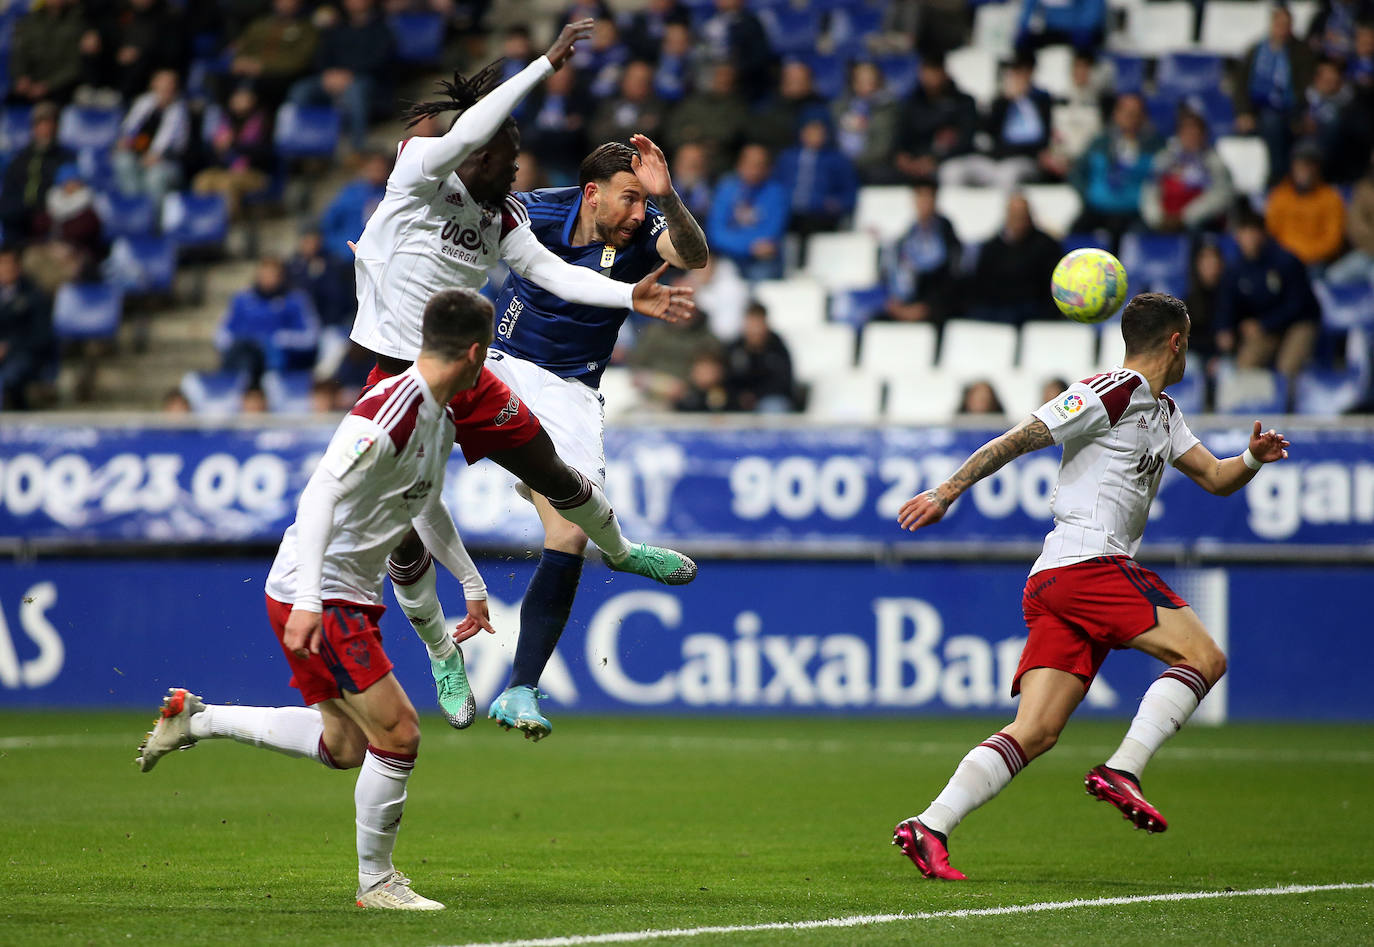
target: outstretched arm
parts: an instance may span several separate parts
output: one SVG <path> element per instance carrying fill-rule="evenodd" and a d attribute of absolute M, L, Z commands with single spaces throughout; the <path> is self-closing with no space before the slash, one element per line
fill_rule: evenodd
<path fill-rule="evenodd" d="M 667 229 L 658 237 L 655 246 L 660 256 L 674 266 L 684 269 L 697 269 L 705 266 L 710 256 L 705 235 L 700 225 L 683 203 L 672 185 L 666 159 L 661 149 L 645 135 L 637 134 L 629 139 L 638 152 L 633 162 L 636 175 L 657 204 L 667 223 Z"/>
<path fill-rule="evenodd" d="M 1174 465 L 1202 488 L 1215 495 L 1226 496 L 1233 494 L 1251 481 L 1263 464 L 1287 458 L 1289 442 L 1279 433 L 1271 429 L 1261 434 L 1261 421 L 1255 420 L 1248 448 L 1243 454 L 1219 460 L 1200 442 L 1178 458 Z"/>
<path fill-rule="evenodd" d="M 974 484 L 1000 469 L 1016 457 L 1052 445 L 1054 441 L 1048 426 L 1038 418 L 1030 417 L 1017 426 L 989 442 L 973 453 L 955 473 L 937 487 L 920 494 L 905 503 L 899 511 L 899 524 L 911 532 L 937 522 L 955 500 Z"/>
<path fill-rule="evenodd" d="M 411 519 L 417 534 L 436 559 L 462 582 L 468 615 L 456 628 L 454 638 L 459 643 L 481 630 L 494 633 L 488 610 L 486 586 L 475 564 L 463 544 L 455 523 L 442 503 L 440 490 L 436 489 L 420 513 Z"/>

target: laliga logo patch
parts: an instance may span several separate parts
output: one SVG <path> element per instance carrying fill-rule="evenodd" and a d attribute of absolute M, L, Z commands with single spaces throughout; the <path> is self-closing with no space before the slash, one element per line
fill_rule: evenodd
<path fill-rule="evenodd" d="M 1062 400 L 1061 405 L 1064 411 L 1069 414 L 1079 411 L 1084 406 L 1084 400 L 1079 394 L 1069 394 Z"/>
<path fill-rule="evenodd" d="M 354 459 L 362 457 L 375 443 L 375 437 L 371 435 L 361 435 L 354 443 L 352 450 L 353 457 Z"/>

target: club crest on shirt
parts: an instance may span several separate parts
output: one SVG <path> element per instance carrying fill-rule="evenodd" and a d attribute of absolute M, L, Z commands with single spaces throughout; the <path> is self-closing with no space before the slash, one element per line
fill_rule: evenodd
<path fill-rule="evenodd" d="M 612 266 L 615 260 L 617 250 L 613 247 L 608 245 L 603 248 L 600 260 L 600 267 L 605 268 Z"/>
<path fill-rule="evenodd" d="M 464 202 L 460 193 L 452 192 L 445 196 L 445 201 L 458 207 L 464 207 Z"/>

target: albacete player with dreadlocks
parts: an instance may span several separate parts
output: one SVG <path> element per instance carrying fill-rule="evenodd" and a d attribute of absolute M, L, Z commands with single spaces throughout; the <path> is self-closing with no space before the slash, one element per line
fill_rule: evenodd
<path fill-rule="evenodd" d="M 510 113 L 529 91 L 569 59 L 575 42 L 590 36 L 593 20 L 566 25 L 548 53 L 499 86 L 498 62 L 469 79 L 459 75 L 440 85 L 445 98 L 416 105 L 408 113 L 413 123 L 456 108 L 460 112 L 446 135 L 435 138 L 414 137 L 401 142 L 385 194 L 355 246 L 358 310 L 351 338 L 378 356 L 369 384 L 407 370 L 419 352 L 421 315 L 428 299 L 443 288 L 480 289 L 498 258 L 525 279 L 568 301 L 635 311 L 674 322 L 692 312 L 691 289 L 658 284 L 666 264 L 632 285 L 562 261 L 534 238 L 524 206 L 508 192 L 515 175 L 519 135 Z M 520 399 L 488 370 L 453 402 L 458 442 L 469 464 L 489 455 L 595 540 L 613 568 L 649 577 L 665 584 L 684 584 L 696 576 L 695 563 L 672 550 L 627 542 L 601 489 L 560 459 L 550 438 Z M 470 724 L 476 712 L 460 652 L 445 631 L 429 554 L 413 531 L 391 555 L 389 568 L 399 604 L 429 649 L 440 705 L 448 722 L 459 729 Z M 470 634 L 489 626 L 484 602 L 468 602 Z"/>

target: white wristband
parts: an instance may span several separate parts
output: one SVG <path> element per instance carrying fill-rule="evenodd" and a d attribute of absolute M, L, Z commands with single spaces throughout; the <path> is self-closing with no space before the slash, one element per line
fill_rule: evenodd
<path fill-rule="evenodd" d="M 1255 471 L 1259 471 L 1264 464 L 1256 458 L 1248 447 L 1241 456 L 1241 458 L 1246 466 Z"/>

